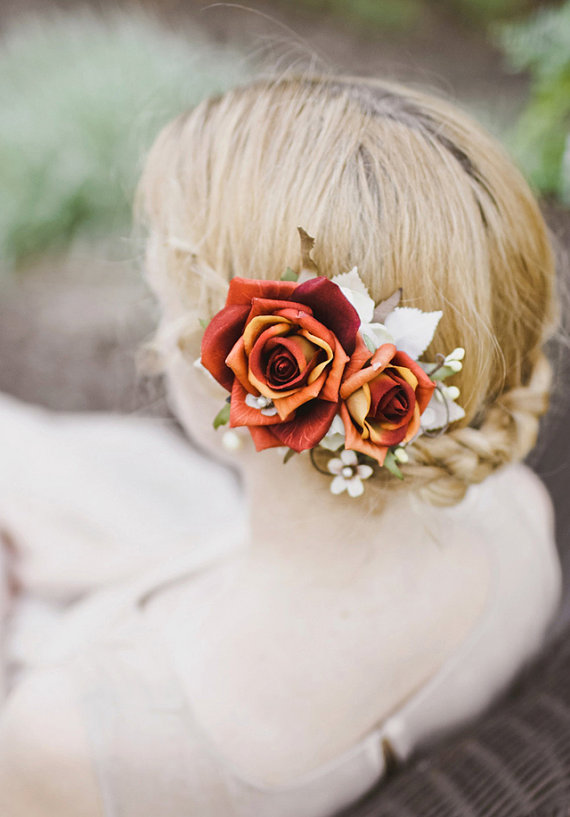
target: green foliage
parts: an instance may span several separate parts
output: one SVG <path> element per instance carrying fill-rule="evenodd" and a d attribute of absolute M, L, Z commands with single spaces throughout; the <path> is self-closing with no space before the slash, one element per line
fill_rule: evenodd
<path fill-rule="evenodd" d="M 528 11 L 531 5 L 531 0 L 447 0 L 448 5 L 455 16 L 462 18 L 467 22 L 472 22 L 485 26 L 494 21 L 503 20 L 519 16 Z"/>
<path fill-rule="evenodd" d="M 216 415 L 213 421 L 213 426 L 215 430 L 222 426 L 227 424 L 230 419 L 230 415 L 231 407 L 229 402 L 226 402 Z"/>
<path fill-rule="evenodd" d="M 299 6 L 304 6 L 320 13 L 329 13 L 339 18 L 360 32 L 376 31 L 404 32 L 416 27 L 423 20 L 425 3 L 420 0 L 295 0 Z"/>
<path fill-rule="evenodd" d="M 162 124 L 182 110 L 244 78 L 246 72 L 241 57 L 212 45 L 196 32 L 188 36 L 163 29 L 153 19 L 131 10 L 128 14 L 115 13 L 102 19 L 87 11 L 67 15 L 59 13 L 18 23 L 4 35 L 0 48 L 0 255 L 4 269 L 47 248 L 65 244 L 77 235 L 95 235 L 128 230 L 133 194 L 143 154 Z"/>
<path fill-rule="evenodd" d="M 400 468 L 398 462 L 392 450 L 387 451 L 383 466 L 391 473 L 400 480 L 404 480 L 404 476 Z"/>
<path fill-rule="evenodd" d="M 529 71 L 531 83 L 529 100 L 519 119 L 512 140 L 513 150 L 531 181 L 541 192 L 558 196 L 565 204 L 570 204 L 570 0 L 566 0 L 562 6 L 556 9 L 541 10 L 523 23 L 504 25 L 499 30 L 498 35 L 513 71 Z"/>

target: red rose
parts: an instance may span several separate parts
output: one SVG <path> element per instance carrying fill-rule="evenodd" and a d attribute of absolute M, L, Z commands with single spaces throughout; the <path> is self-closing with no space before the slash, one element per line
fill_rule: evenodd
<path fill-rule="evenodd" d="M 372 355 L 359 336 L 357 347 L 347 367 L 340 391 L 341 401 L 340 413 L 344 423 L 346 436 L 345 447 L 371 456 L 382 465 L 389 447 L 407 442 L 415 436 L 420 426 L 420 417 L 430 401 L 435 385 L 419 365 L 406 354 L 389 343 L 383 344 Z"/>
<path fill-rule="evenodd" d="M 304 283 L 232 279 L 225 307 L 212 319 L 203 336 L 201 362 L 231 395 L 230 426 L 248 426 L 257 449 L 286 445 L 298 452 L 314 447 L 326 433 L 337 410 L 340 384 L 345 366 L 356 347 L 359 324 L 358 314 L 335 283 L 324 277 L 316 277 Z"/>

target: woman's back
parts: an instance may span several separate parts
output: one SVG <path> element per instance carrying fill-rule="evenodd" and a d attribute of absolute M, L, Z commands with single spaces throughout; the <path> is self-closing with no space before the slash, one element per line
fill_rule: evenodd
<path fill-rule="evenodd" d="M 56 668 L 36 671 L 16 694 L 5 716 L 3 742 L 5 779 L 0 789 L 10 808 L 10 788 L 19 786 L 18 758 L 26 754 L 25 788 L 40 793 L 53 786 L 49 733 L 56 729 L 56 762 L 75 767 L 73 780 L 82 790 L 69 802 L 86 802 L 86 814 L 134 814 L 160 807 L 160 814 L 308 815 L 326 815 L 364 793 L 383 773 L 385 746 L 403 760 L 420 742 L 477 714 L 537 647 L 552 614 L 560 584 L 548 503 L 541 485 L 525 468 L 510 468 L 472 491 L 456 509 L 434 512 L 426 527 L 426 507 L 410 508 L 411 516 L 430 532 L 420 545 L 439 554 L 454 552 L 454 567 L 440 563 L 454 592 L 442 595 L 437 561 L 424 561 L 424 574 L 419 581 L 414 544 L 399 535 L 390 570 L 371 548 L 364 571 L 325 589 L 308 573 L 302 590 L 287 576 L 277 603 L 284 617 L 261 598 L 243 603 L 258 582 L 242 586 L 256 572 L 247 548 L 232 539 L 231 531 L 216 544 L 170 560 L 161 570 L 82 603 L 69 617 L 52 649 Z M 236 632 L 246 636 L 239 641 L 241 664 L 223 665 Z M 276 598 L 265 560 L 260 566 L 267 596 Z M 457 618 L 459 612 L 465 619 L 452 636 L 440 617 Z M 386 609 L 382 590 L 403 601 L 401 609 Z M 338 624 L 354 618 L 358 645 L 352 643 L 351 633 Z M 233 613 L 238 631 L 228 632 L 224 610 Z M 418 607 L 409 602 L 412 583 L 423 598 Z M 480 590 L 464 606 L 466 582 Z M 50 795 L 41 797 L 41 817 L 49 815 Z M 421 662 L 418 634 L 427 639 L 423 646 L 430 663 Z M 389 623 L 400 630 L 397 647 L 390 639 Z M 55 794 L 53 815 L 65 815 Z M 215 608 L 216 633 L 206 624 Z M 315 722 L 306 721 L 306 712 L 317 711 Z M 433 592 L 440 603 L 425 606 Z M 310 615 L 321 622 L 311 631 Z M 29 715 L 34 712 L 34 729 L 29 731 Z M 322 648 L 334 638 L 335 650 Z M 310 621 L 307 635 L 299 623 Z M 378 547 L 383 558 L 389 547 Z"/>

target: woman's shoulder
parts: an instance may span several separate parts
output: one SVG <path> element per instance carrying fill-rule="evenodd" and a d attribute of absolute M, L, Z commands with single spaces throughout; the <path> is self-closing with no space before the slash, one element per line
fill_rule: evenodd
<path fill-rule="evenodd" d="M 524 523 L 529 535 L 537 541 L 550 541 L 554 539 L 555 531 L 554 509 L 548 490 L 538 475 L 528 466 L 522 463 L 513 463 L 498 470 L 481 483 L 470 487 L 464 500 L 456 507 L 448 510 L 453 517 L 475 523 L 489 531 L 495 531 L 499 537 L 504 536 L 505 531 Z"/>

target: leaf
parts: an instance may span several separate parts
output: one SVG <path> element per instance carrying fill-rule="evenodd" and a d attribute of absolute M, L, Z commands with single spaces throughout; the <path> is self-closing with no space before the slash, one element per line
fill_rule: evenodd
<path fill-rule="evenodd" d="M 401 287 L 393 293 L 393 294 L 383 301 L 380 302 L 376 307 L 373 314 L 373 321 L 379 323 L 383 324 L 388 315 L 397 307 L 401 299 L 403 291 Z"/>
<path fill-rule="evenodd" d="M 308 234 L 302 227 L 298 227 L 298 231 L 300 236 L 301 246 L 301 269 L 299 277 L 305 273 L 312 273 L 318 275 L 318 269 L 311 255 L 316 240 Z"/>
<path fill-rule="evenodd" d="M 285 454 L 283 460 L 283 464 L 286 464 L 297 452 L 293 449 L 289 448 L 287 452 Z"/>
<path fill-rule="evenodd" d="M 228 423 L 230 418 L 230 413 L 231 407 L 229 402 L 226 402 L 220 411 L 218 412 L 213 421 L 214 430 Z"/>
<path fill-rule="evenodd" d="M 433 375 L 430 375 L 431 378 L 436 381 L 442 381 L 447 378 L 457 373 L 454 370 L 447 366 L 443 365 L 434 371 Z"/>
<path fill-rule="evenodd" d="M 288 266 L 285 271 L 281 276 L 280 281 L 289 281 L 298 282 L 298 274 L 292 268 Z"/>
<path fill-rule="evenodd" d="M 398 465 L 397 461 L 393 452 L 389 450 L 386 455 L 383 465 L 387 468 L 387 470 L 400 480 L 404 480 L 404 476 Z"/>
<path fill-rule="evenodd" d="M 428 346 L 433 338 L 435 331 L 442 316 L 442 311 L 424 312 L 416 308 L 404 307 L 393 310 L 387 317 L 384 324 L 386 328 L 393 337 L 398 350 L 406 352 L 412 359 L 417 360 Z"/>
<path fill-rule="evenodd" d="M 364 283 L 358 274 L 357 267 L 353 267 L 349 272 L 334 276 L 331 280 L 340 287 L 343 294 L 356 310 L 360 318 L 361 324 L 368 324 L 372 319 L 374 308 L 374 303 Z"/>
<path fill-rule="evenodd" d="M 355 265 L 350 271 L 336 275 L 331 280 L 339 286 L 347 288 L 360 293 L 370 298 L 368 290 L 359 275 L 357 267 Z"/>
<path fill-rule="evenodd" d="M 203 329 L 205 330 L 207 328 L 208 324 L 208 322 L 202 318 L 199 318 L 199 323 L 202 328 Z"/>
<path fill-rule="evenodd" d="M 362 337 L 367 347 L 373 355 L 376 351 L 377 347 L 369 336 L 363 333 Z"/>

